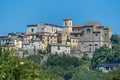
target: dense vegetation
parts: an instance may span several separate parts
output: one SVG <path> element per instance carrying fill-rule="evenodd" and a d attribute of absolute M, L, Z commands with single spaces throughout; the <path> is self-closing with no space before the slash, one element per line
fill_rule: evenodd
<path fill-rule="evenodd" d="M 106 47 L 108 46 L 103 46 L 96 50 L 91 61 L 92 65 L 91 63 L 93 69 L 99 64 L 105 62 L 118 61 L 120 61 L 120 37 L 116 36 L 118 35 L 114 35 L 111 37 L 112 47 L 113 48 Z"/>
<path fill-rule="evenodd" d="M 21 58 L 17 56 L 15 56 L 15 52 L 16 54 L 15 50 L 11 49 L 6 49 L 2 51 L 1 49 L 1 51 L 2 55 L 1 53 L 0 60 L 0 80 L 57 80 L 57 76 L 52 74 L 50 74 L 50 72 L 43 70 L 40 65 L 32 61 L 30 61 L 25 58 Z"/>
<path fill-rule="evenodd" d="M 49 53 L 48 52 L 39 50 L 37 55 L 30 55 L 26 57 L 20 58 L 22 57 L 14 56 L 16 55 L 16 51 L 13 49 L 2 49 L 4 48 L 0 46 L 0 80 L 120 80 L 120 68 L 119 68 L 116 70 L 111 71 L 108 73 L 104 73 L 101 71 L 96 70 L 96 66 L 100 63 L 107 62 L 116 61 L 120 61 L 120 39 L 117 35 L 113 35 L 111 38 L 112 44 L 113 44 L 111 48 L 107 47 L 108 46 L 103 46 L 96 50 L 94 54 L 92 59 L 89 58 L 87 54 L 83 54 L 85 55 L 81 58 L 65 55 L 52 55 Z"/>

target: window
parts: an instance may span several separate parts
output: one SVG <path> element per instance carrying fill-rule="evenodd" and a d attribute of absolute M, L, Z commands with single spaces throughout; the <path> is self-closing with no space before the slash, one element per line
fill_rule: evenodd
<path fill-rule="evenodd" d="M 92 44 L 89 44 L 89 46 L 92 46 Z"/>
<path fill-rule="evenodd" d="M 44 30 L 44 28 L 41 29 Z"/>
<path fill-rule="evenodd" d="M 58 46 L 58 50 L 60 50 L 60 46 Z"/>
<path fill-rule="evenodd" d="M 87 33 L 91 32 L 91 29 L 87 29 Z"/>
<path fill-rule="evenodd" d="M 107 36 L 107 33 L 105 33 L 105 36 Z"/>
<path fill-rule="evenodd" d="M 83 36 L 82 32 L 80 35 L 81 36 Z"/>
<path fill-rule="evenodd" d="M 98 46 L 98 44 L 95 44 L 95 46 Z"/>
<path fill-rule="evenodd" d="M 67 22 L 65 22 L 65 25 L 67 25 Z"/>
<path fill-rule="evenodd" d="M 75 34 L 75 37 L 77 37 L 77 34 Z"/>
<path fill-rule="evenodd" d="M 78 30 L 79 32 L 79 29 Z"/>
<path fill-rule="evenodd" d="M 44 40 L 41 42 L 44 43 Z"/>
<path fill-rule="evenodd" d="M 98 34 L 95 34 L 95 36 L 98 36 Z"/>
<path fill-rule="evenodd" d="M 10 42 L 10 39 L 7 41 Z"/>
<path fill-rule="evenodd" d="M 109 70 L 109 67 L 106 67 L 106 70 Z"/>
<path fill-rule="evenodd" d="M 34 30 L 35 29 L 31 28 L 31 32 L 34 32 Z"/>
<path fill-rule="evenodd" d="M 107 46 L 105 43 L 104 46 Z"/>

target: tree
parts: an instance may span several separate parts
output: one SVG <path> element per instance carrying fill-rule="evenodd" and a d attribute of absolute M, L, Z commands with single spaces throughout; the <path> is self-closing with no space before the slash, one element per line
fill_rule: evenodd
<path fill-rule="evenodd" d="M 18 57 L 19 56 L 12 55 L 10 55 L 14 53 L 13 52 L 12 50 L 8 50 L 6 49 L 3 53 L 1 57 L 0 58 L 0 65 L 1 63 L 0 68 L 0 80 L 54 80 L 58 78 L 56 76 L 51 74 L 47 71 L 43 71 L 40 66 L 40 65 L 37 64 L 32 61 L 28 61 L 27 59 Z"/>
<path fill-rule="evenodd" d="M 104 78 L 104 80 L 120 80 L 120 68 L 116 69 L 112 71 L 111 71 L 108 73 L 107 74 Z"/>
<path fill-rule="evenodd" d="M 76 57 L 65 55 L 51 55 L 50 57 L 49 55 L 48 61 L 47 59 L 46 65 L 50 67 L 47 68 L 51 68 L 50 69 L 53 74 L 56 74 L 63 78 L 65 79 L 63 80 L 68 80 L 72 78 L 72 76 L 75 72 L 77 70 L 75 70 L 80 64 L 80 59 Z"/>
<path fill-rule="evenodd" d="M 73 76 L 71 80 L 103 80 L 103 73 L 91 70 L 86 70 L 88 69 L 84 70 L 81 69 L 77 70 L 77 71 Z"/>
<path fill-rule="evenodd" d="M 33 62 L 40 64 L 41 58 L 42 58 L 41 55 L 37 54 L 33 54 L 26 57 L 26 58 L 31 61 L 35 61 Z"/>
<path fill-rule="evenodd" d="M 112 35 L 111 40 L 112 44 L 112 48 L 111 49 L 106 46 L 103 46 L 96 50 L 94 53 L 93 57 L 91 61 L 92 67 L 93 68 L 95 69 L 98 64 L 106 62 L 116 61 L 120 61 L 120 37 L 117 35 Z"/>
<path fill-rule="evenodd" d="M 59 66 L 63 68 L 64 69 L 68 69 L 70 66 L 77 67 L 81 64 L 80 63 L 79 58 L 75 57 L 72 57 L 67 55 L 53 55 L 49 56 L 49 57 L 47 61 L 47 65 L 50 66 Z"/>
<path fill-rule="evenodd" d="M 90 59 L 88 55 L 89 54 L 84 53 L 83 58 L 82 56 L 82 60 L 86 61 L 90 61 Z"/>
<path fill-rule="evenodd" d="M 98 64 L 105 62 L 109 62 L 113 60 L 112 56 L 111 58 L 112 54 L 111 56 L 112 52 L 110 48 L 106 46 L 103 46 L 101 47 L 94 52 L 93 57 L 91 61 L 91 65 L 94 70 Z"/>
<path fill-rule="evenodd" d="M 111 39 L 110 39 L 113 45 L 114 44 L 120 44 L 120 37 L 118 35 L 114 34 L 115 35 L 112 35 Z"/>
<path fill-rule="evenodd" d="M 2 56 L 2 47 L 0 43 L 0 56 Z"/>
<path fill-rule="evenodd" d="M 38 50 L 38 54 L 43 55 L 50 54 L 46 51 Z"/>

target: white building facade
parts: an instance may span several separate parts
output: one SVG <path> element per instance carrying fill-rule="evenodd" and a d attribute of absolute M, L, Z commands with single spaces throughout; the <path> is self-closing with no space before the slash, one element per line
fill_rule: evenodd
<path fill-rule="evenodd" d="M 48 49 L 48 51 L 54 54 L 70 54 L 70 46 L 61 44 L 49 44 Z"/>
<path fill-rule="evenodd" d="M 61 26 L 51 24 L 45 23 L 38 23 L 40 24 L 31 25 L 27 25 L 27 32 L 26 33 L 28 34 L 41 32 L 45 32 L 56 33 L 58 31 L 63 31 L 63 27 Z"/>

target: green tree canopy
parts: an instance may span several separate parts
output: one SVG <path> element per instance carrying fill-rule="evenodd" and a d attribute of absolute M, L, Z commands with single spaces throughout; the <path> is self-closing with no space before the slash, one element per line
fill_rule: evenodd
<path fill-rule="evenodd" d="M 63 68 L 64 69 L 68 69 L 70 66 L 77 67 L 80 65 L 80 61 L 79 58 L 75 57 L 73 57 L 66 55 L 52 55 L 48 58 L 47 63 L 47 65 L 50 66 L 59 66 Z"/>
<path fill-rule="evenodd" d="M 17 57 L 19 56 L 11 55 L 13 54 L 13 50 L 9 50 L 5 49 L 3 53 L 2 51 L 2 56 L 0 58 L 0 80 L 56 80 L 57 78 L 56 76 L 51 74 L 48 72 L 41 69 L 40 65 L 37 64 L 32 61 L 26 60 L 28 59 Z"/>
<path fill-rule="evenodd" d="M 112 35 L 111 39 L 110 39 L 113 45 L 114 44 L 120 44 L 120 37 L 118 35 L 114 34 L 115 35 Z"/>
<path fill-rule="evenodd" d="M 71 80 L 103 80 L 103 73 L 96 71 L 90 70 L 86 70 L 88 69 L 84 70 L 81 69 L 77 71 L 73 76 Z"/>
<path fill-rule="evenodd" d="M 101 47 L 94 52 L 93 57 L 91 61 L 92 68 L 95 69 L 98 64 L 105 62 L 109 62 L 113 60 L 111 53 L 112 55 L 111 50 L 110 48 L 106 46 L 103 46 Z"/>
<path fill-rule="evenodd" d="M 109 72 L 104 78 L 104 80 L 120 80 L 120 68 L 114 70 Z"/>

